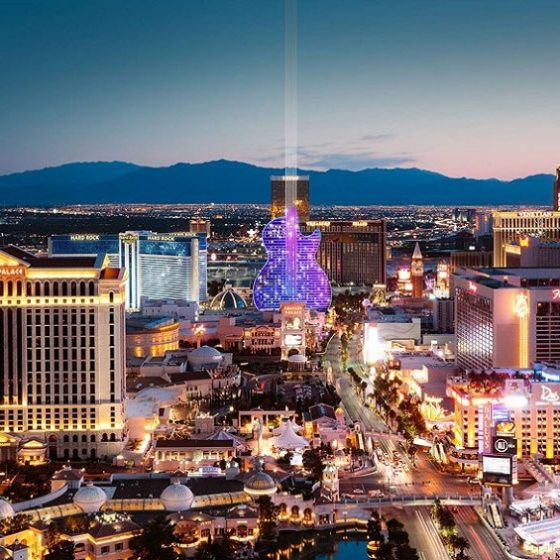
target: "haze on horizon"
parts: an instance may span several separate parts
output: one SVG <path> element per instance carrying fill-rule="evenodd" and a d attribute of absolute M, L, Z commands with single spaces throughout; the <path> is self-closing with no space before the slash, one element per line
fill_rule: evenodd
<path fill-rule="evenodd" d="M 155 166 L 226 158 L 272 167 L 284 166 L 284 2 L 264 0 L 166 1 L 162 3 L 140 0 L 75 2 L 71 0 L 0 0 L 0 108 L 0 174 L 78 161 L 120 160 Z M 560 5 L 550 0 L 487 0 L 371 1 L 300 0 L 298 8 L 298 127 L 300 167 L 312 169 L 382 167 L 419 167 L 454 176 L 513 178 L 538 173 L 552 173 L 559 160 L 560 75 L 557 70 L 557 56 L 560 51 Z"/>

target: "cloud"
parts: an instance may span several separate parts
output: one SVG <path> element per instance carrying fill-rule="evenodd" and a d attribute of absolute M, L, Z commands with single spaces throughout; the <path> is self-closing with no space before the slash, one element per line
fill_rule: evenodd
<path fill-rule="evenodd" d="M 305 169 L 316 169 L 320 170 L 333 169 L 344 169 L 353 171 L 375 167 L 392 167 L 416 162 L 414 155 L 407 152 L 401 152 L 393 153 L 385 147 L 376 146 L 374 150 L 371 145 L 375 143 L 383 143 L 394 139 L 395 135 L 391 133 L 373 133 L 345 141 L 330 141 L 308 144 L 298 147 L 298 167 Z M 276 147 L 273 153 L 252 159 L 260 164 L 284 166 L 284 145 Z"/>
<path fill-rule="evenodd" d="M 415 162 L 415 158 L 408 154 L 387 155 L 381 154 L 375 154 L 367 151 L 359 153 L 336 152 L 319 154 L 313 154 L 308 152 L 305 154 L 300 154 L 300 166 L 324 169 L 336 169 L 359 170 L 374 167 L 391 167 Z"/>

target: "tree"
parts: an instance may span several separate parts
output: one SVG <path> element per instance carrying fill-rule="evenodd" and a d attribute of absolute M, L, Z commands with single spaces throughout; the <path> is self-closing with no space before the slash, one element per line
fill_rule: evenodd
<path fill-rule="evenodd" d="M 276 541 L 277 509 L 269 496 L 261 496 L 258 498 L 259 514 L 259 545 L 265 548 L 271 548 L 271 544 Z"/>
<path fill-rule="evenodd" d="M 309 449 L 304 452 L 302 458 L 303 466 L 306 470 L 310 472 L 315 479 L 320 480 L 323 472 L 324 464 L 319 451 L 315 449 Z"/>
<path fill-rule="evenodd" d="M 464 560 L 469 557 L 466 554 L 466 550 L 470 549 L 470 544 L 468 540 L 462 536 L 458 535 L 452 535 L 449 539 L 449 545 L 451 546 L 453 558 L 457 560 Z"/>
<path fill-rule="evenodd" d="M 376 553 L 376 560 L 396 560 L 393 551 L 393 543 L 382 543 Z"/>
<path fill-rule="evenodd" d="M 223 536 L 225 537 L 219 541 L 214 541 L 210 537 L 207 542 L 202 542 L 197 548 L 195 556 L 195 560 L 230 560 L 233 555 L 233 546 L 229 536 Z"/>
<path fill-rule="evenodd" d="M 154 519 L 145 527 L 143 531 L 131 539 L 130 546 L 133 560 L 152 560 L 157 558 L 159 560 L 177 560 L 182 556 L 174 550 L 175 537 L 173 528 L 165 517 L 160 515 Z"/>
<path fill-rule="evenodd" d="M 75 557 L 74 552 L 74 544 L 71 540 L 61 539 L 56 543 L 49 548 L 49 552 L 44 555 L 45 560 L 74 560 Z"/>

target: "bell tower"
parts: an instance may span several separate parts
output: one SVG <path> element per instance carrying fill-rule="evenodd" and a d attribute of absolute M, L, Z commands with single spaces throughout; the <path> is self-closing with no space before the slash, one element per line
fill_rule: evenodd
<path fill-rule="evenodd" d="M 412 256 L 411 265 L 412 298 L 422 298 L 424 290 L 424 270 L 423 257 L 418 242 L 417 242 Z"/>

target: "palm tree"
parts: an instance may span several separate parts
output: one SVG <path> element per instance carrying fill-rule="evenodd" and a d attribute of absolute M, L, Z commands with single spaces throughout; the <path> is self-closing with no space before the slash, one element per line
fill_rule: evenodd
<path fill-rule="evenodd" d="M 144 530 L 131 539 L 130 546 L 133 560 L 152 560 L 156 558 L 159 560 L 177 560 L 182 556 L 175 551 L 174 544 L 176 540 L 173 528 L 167 519 L 161 515 L 152 520 L 149 524 L 145 526 Z"/>

